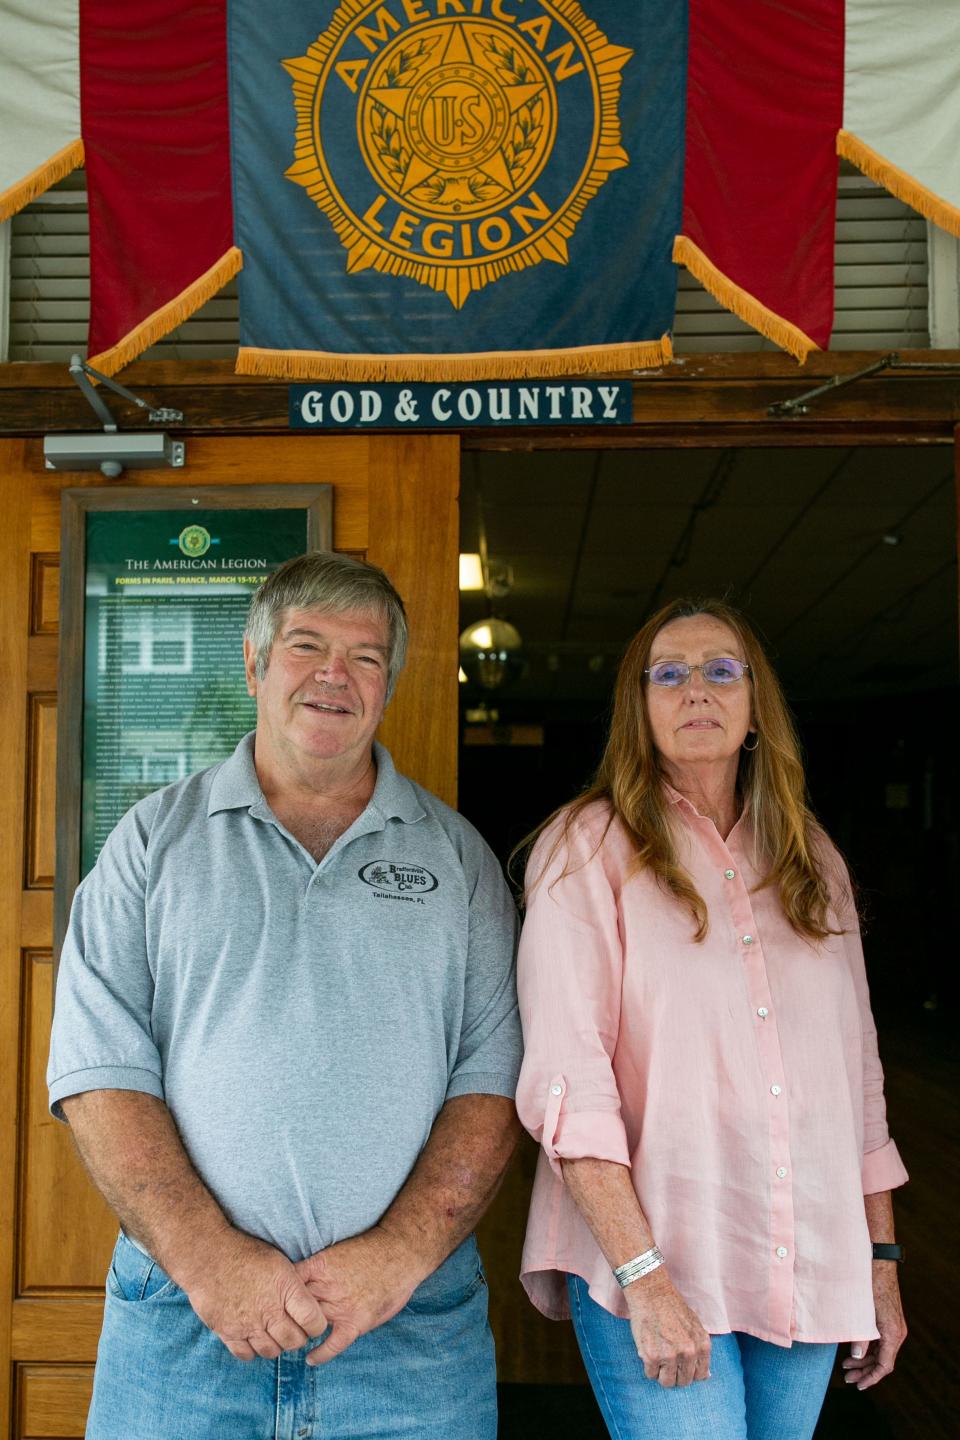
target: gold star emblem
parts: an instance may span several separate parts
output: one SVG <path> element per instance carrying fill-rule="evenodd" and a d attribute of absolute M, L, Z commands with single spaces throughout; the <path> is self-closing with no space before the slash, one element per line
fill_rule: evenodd
<path fill-rule="evenodd" d="M 393 7 L 364 0 L 342 0 L 327 30 L 304 56 L 282 62 L 292 76 L 298 117 L 296 159 L 286 172 L 329 217 L 347 253 L 348 273 L 369 269 L 406 276 L 445 294 L 457 309 L 475 291 L 509 273 L 546 261 L 568 264 L 568 241 L 587 205 L 613 171 L 630 163 L 621 143 L 618 110 L 622 69 L 633 51 L 610 44 L 574 0 L 530 5 L 528 14 L 475 4 L 438 3 L 432 15 L 423 0 Z M 353 108 L 357 151 L 369 181 L 362 187 L 351 169 L 342 119 L 347 97 Z M 568 154 L 557 155 L 562 119 L 570 114 Z"/>

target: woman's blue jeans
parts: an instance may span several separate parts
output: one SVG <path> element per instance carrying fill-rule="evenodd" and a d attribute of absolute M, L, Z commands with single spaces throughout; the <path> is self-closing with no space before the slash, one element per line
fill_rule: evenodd
<path fill-rule="evenodd" d="M 148 1257 L 121 1234 L 107 1278 L 105 1310 L 86 1440 L 370 1440 L 495 1440 L 497 1425 L 493 1340 L 487 1321 L 487 1290 L 473 1238 L 466 1240 L 414 1293 L 408 1305 L 389 1322 L 363 1336 L 325 1367 L 307 1367 L 306 1354 L 316 1342 L 273 1360 L 238 1361 L 197 1317 L 183 1291 Z"/>
<path fill-rule="evenodd" d="M 836 1354 L 837 1344 L 795 1343 L 787 1349 L 742 1333 L 711 1336 L 711 1379 L 669 1390 L 646 1378 L 627 1320 L 614 1316 L 590 1299 L 586 1282 L 570 1274 L 568 1286 L 574 1327 L 591 1383 L 612 1440 L 720 1440 L 809 1440 L 814 1432 Z"/>

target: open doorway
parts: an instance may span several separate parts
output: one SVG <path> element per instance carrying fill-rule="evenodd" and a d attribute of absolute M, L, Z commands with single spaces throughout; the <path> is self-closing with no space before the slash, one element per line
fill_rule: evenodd
<path fill-rule="evenodd" d="M 460 804 L 502 856 L 547 813 L 573 796 L 590 776 L 599 756 L 616 665 L 628 638 L 657 606 L 679 595 L 722 596 L 743 609 L 765 638 L 798 719 L 815 809 L 852 863 L 873 921 L 875 989 L 894 971 L 899 1004 L 905 1000 L 899 961 L 910 955 L 909 998 L 919 1004 L 955 1003 L 953 968 L 920 961 L 917 914 L 947 922 L 942 906 L 950 861 L 957 861 L 957 749 L 954 736 L 960 673 L 958 669 L 956 523 L 952 451 L 945 448 L 827 448 L 507 453 L 474 452 L 464 457 L 461 549 L 486 551 L 496 595 L 462 594 L 462 627 L 493 613 L 513 622 L 524 645 L 502 683 L 486 688 L 476 677 L 461 686 Z"/>
<path fill-rule="evenodd" d="M 628 639 L 655 607 L 679 595 L 722 596 L 744 610 L 766 640 L 798 721 L 814 808 L 847 857 L 860 889 L 869 972 L 887 1071 L 891 1129 L 899 1138 L 951 1073 L 958 999 L 953 954 L 958 917 L 960 762 L 955 737 L 960 685 L 958 664 L 956 511 L 953 450 L 947 447 L 811 448 L 469 452 L 463 456 L 461 551 L 485 551 L 491 595 L 463 593 L 460 627 L 502 617 L 518 630 L 523 648 L 483 682 L 475 665 L 461 688 L 460 806 L 504 860 L 519 839 L 590 780 L 601 752 L 616 665 Z M 875 1435 L 940 1434 L 930 1417 L 909 1419 L 922 1386 L 911 1378 L 909 1348 L 896 1377 L 869 1398 Z M 561 1344 L 541 1329 L 510 1379 L 545 1383 Z M 835 1394 L 817 1436 L 855 1433 L 854 1396 Z M 915 1249 L 930 1244 L 917 1215 L 919 1181 L 909 1199 Z M 553 1346 L 552 1359 L 540 1364 L 536 1345 Z M 915 1143 L 937 1148 L 933 1132 Z M 581 1416 L 580 1440 L 594 1432 Z"/>

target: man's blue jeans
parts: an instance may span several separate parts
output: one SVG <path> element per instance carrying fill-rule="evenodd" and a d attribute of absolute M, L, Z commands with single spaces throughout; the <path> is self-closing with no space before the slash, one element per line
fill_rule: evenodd
<path fill-rule="evenodd" d="M 494 1349 L 487 1318 L 487 1289 L 472 1236 L 417 1290 L 406 1307 L 393 1320 L 366 1335 L 328 1365 L 312 1368 L 304 1363 L 309 1346 L 275 1360 L 237 1361 L 195 1315 L 184 1292 L 154 1263 L 121 1234 L 107 1278 L 106 1303 L 86 1440 L 369 1440 L 495 1440 L 497 1424 Z"/>
<path fill-rule="evenodd" d="M 711 1336 L 711 1378 L 685 1387 L 667 1390 L 645 1376 L 627 1320 L 613 1316 L 590 1298 L 586 1282 L 573 1275 L 567 1277 L 571 1308 L 577 1338 L 594 1392 L 613 1440 L 729 1440 L 810 1440 L 817 1422 L 836 1353 L 836 1344 L 795 1343 L 787 1349 L 742 1333 Z"/>

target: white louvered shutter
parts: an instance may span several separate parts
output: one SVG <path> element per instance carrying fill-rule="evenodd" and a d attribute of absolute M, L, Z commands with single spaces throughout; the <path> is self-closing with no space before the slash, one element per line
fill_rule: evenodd
<path fill-rule="evenodd" d="M 880 350 L 929 347 L 927 224 L 918 214 L 864 177 L 846 167 L 839 180 L 836 246 L 836 315 L 831 350 Z M 83 173 L 74 175 L 15 217 L 10 226 L 9 360 L 67 361 L 73 352 L 85 353 L 89 305 L 89 247 Z M 724 309 L 684 270 L 680 270 L 674 347 L 678 354 L 771 350 L 777 348 Z M 161 343 L 150 348 L 143 358 L 187 360 L 233 358 L 238 344 L 237 291 L 236 280 Z"/>

